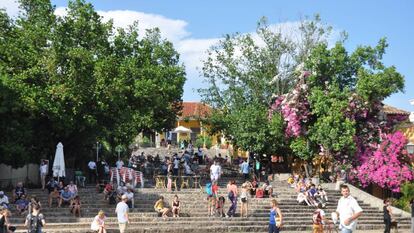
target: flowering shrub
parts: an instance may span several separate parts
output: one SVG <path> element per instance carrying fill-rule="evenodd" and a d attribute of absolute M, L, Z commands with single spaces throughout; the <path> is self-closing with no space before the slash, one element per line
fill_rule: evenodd
<path fill-rule="evenodd" d="M 358 173 L 358 177 L 364 187 L 370 183 L 375 183 L 384 188 L 388 188 L 394 192 L 400 192 L 400 186 L 405 182 L 413 180 L 413 170 L 404 162 L 409 159 L 405 149 L 406 139 L 401 132 L 398 131 L 391 134 L 386 134 L 382 136 L 382 142 L 378 145 L 376 150 L 372 151 L 368 150 L 359 156 L 363 157 L 361 166 L 357 167 Z"/>

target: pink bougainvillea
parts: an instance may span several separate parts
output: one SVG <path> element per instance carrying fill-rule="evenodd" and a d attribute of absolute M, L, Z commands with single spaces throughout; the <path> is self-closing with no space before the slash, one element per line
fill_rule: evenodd
<path fill-rule="evenodd" d="M 269 116 L 271 119 L 273 112 L 280 112 L 287 123 L 287 126 L 285 130 L 285 137 L 298 137 L 302 134 L 304 130 L 302 126 L 306 123 L 310 113 L 309 107 L 309 103 L 307 99 L 308 91 L 308 87 L 305 82 L 305 78 L 309 76 L 311 72 L 303 72 L 300 80 L 295 87 L 292 92 L 282 96 L 278 96 L 272 104 L 269 111 Z"/>
<path fill-rule="evenodd" d="M 406 143 L 406 139 L 401 132 L 398 131 L 394 133 L 382 135 L 382 142 L 378 145 L 376 150 L 367 150 L 366 153 L 359 155 L 363 157 L 361 160 L 362 164 L 357 168 L 358 178 L 364 187 L 370 183 L 375 183 L 381 187 L 389 189 L 394 192 L 400 192 L 400 186 L 405 182 L 413 180 L 413 172 L 412 170 L 405 161 L 410 160 L 404 147 Z"/>

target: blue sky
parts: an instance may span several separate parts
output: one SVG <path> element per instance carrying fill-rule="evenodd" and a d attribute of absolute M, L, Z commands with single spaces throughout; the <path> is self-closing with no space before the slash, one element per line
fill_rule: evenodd
<path fill-rule="evenodd" d="M 350 52 L 358 45 L 374 45 L 382 37 L 387 37 L 389 45 L 383 61 L 388 65 L 395 65 L 398 71 L 404 75 L 406 80 L 405 93 L 398 93 L 385 100 L 385 103 L 410 111 L 414 111 L 414 107 L 409 104 L 408 99 L 414 99 L 414 66 L 413 62 L 414 48 L 413 42 L 414 38 L 414 1 L 404 0 L 398 1 L 372 0 L 358 1 L 354 0 L 340 1 L 296 1 L 237 1 L 233 0 L 221 1 L 212 0 L 206 1 L 182 0 L 171 1 L 153 0 L 149 1 L 129 0 L 96 0 L 91 2 L 100 13 L 107 17 L 113 17 L 117 26 L 124 26 L 134 20 L 138 19 L 144 28 L 156 26 L 160 27 L 163 35 L 174 43 L 177 49 L 182 55 L 182 60 L 187 69 L 187 81 L 185 85 L 184 101 L 201 99 L 195 90 L 203 85 L 196 68 L 201 66 L 199 60 L 205 57 L 204 52 L 209 46 L 213 44 L 225 34 L 234 32 L 249 33 L 255 30 L 257 20 L 262 16 L 266 16 L 271 24 L 298 21 L 305 16 L 311 16 L 317 13 L 321 15 L 323 21 L 331 25 L 337 31 L 346 31 L 350 35 L 346 45 Z M 1 0 L 0 7 L 8 7 L 8 12 L 13 12 L 13 0 Z M 52 1 L 58 7 L 66 6 L 67 1 L 56 0 Z"/>

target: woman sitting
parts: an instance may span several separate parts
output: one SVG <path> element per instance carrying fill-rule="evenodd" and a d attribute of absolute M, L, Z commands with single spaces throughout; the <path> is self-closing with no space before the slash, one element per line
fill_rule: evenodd
<path fill-rule="evenodd" d="M 165 208 L 164 201 L 164 197 L 162 196 L 160 196 L 159 200 L 155 203 L 154 208 L 157 213 L 159 213 L 165 220 L 168 216 L 167 215 L 170 211 L 170 209 L 166 207 Z"/>
<path fill-rule="evenodd" d="M 97 233 L 106 233 L 105 219 L 106 219 L 104 211 L 100 210 L 98 213 L 97 217 L 96 215 L 91 225 L 91 230 L 95 231 Z"/>
<path fill-rule="evenodd" d="M 70 207 L 71 205 L 71 213 L 72 213 L 76 216 L 81 217 L 81 203 L 79 195 L 77 195 L 71 202 Z"/>
<path fill-rule="evenodd" d="M 174 199 L 172 202 L 172 209 L 173 217 L 179 217 L 180 211 L 180 202 L 177 195 L 176 196 L 175 194 Z"/>

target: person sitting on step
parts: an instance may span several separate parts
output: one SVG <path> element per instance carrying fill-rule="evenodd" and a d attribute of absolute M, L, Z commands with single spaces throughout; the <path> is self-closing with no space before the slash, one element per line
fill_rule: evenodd
<path fill-rule="evenodd" d="M 127 188 L 127 192 L 123 195 L 126 195 L 128 199 L 126 203 L 130 209 L 134 208 L 134 193 L 132 188 Z"/>
<path fill-rule="evenodd" d="M 95 231 L 93 232 L 96 233 L 104 233 L 108 232 L 106 230 L 105 220 L 106 220 L 105 212 L 102 210 L 100 210 L 97 216 L 95 216 L 91 224 L 91 230 Z"/>
<path fill-rule="evenodd" d="M 12 193 L 13 193 L 13 201 L 14 203 L 18 200 L 22 198 L 22 196 L 26 196 L 27 194 L 26 190 L 23 186 L 23 183 L 22 182 L 18 182 L 15 188 Z"/>
<path fill-rule="evenodd" d="M 264 195 L 269 197 L 270 198 L 272 197 L 273 193 L 273 189 L 272 185 L 270 185 L 269 181 L 265 181 L 265 182 L 262 187 L 262 188 L 264 191 Z"/>
<path fill-rule="evenodd" d="M 53 200 L 56 199 L 56 200 L 59 206 L 59 204 L 60 194 L 58 189 L 56 185 L 53 190 L 54 191 L 51 191 L 48 198 L 49 208 L 51 208 L 53 203 Z"/>
<path fill-rule="evenodd" d="M 180 202 L 177 195 L 175 195 L 171 205 L 172 207 L 173 218 L 174 217 L 181 217 L 179 216 L 180 212 Z"/>
<path fill-rule="evenodd" d="M 63 191 L 61 192 L 59 202 L 58 208 L 60 208 L 62 204 L 67 203 L 70 205 L 72 200 L 74 197 L 71 192 L 70 193 L 68 187 L 65 187 Z"/>
<path fill-rule="evenodd" d="M 76 195 L 74 199 L 72 199 L 70 206 L 71 210 L 70 210 L 73 215 L 74 213 L 74 217 L 75 216 L 81 217 L 81 203 L 79 195 Z"/>
<path fill-rule="evenodd" d="M 165 219 L 168 217 L 168 213 L 170 212 L 170 209 L 166 207 L 165 208 L 164 198 L 165 197 L 161 196 L 160 197 L 157 201 L 154 206 L 155 211 Z"/>
<path fill-rule="evenodd" d="M 78 193 L 78 189 L 76 183 L 75 185 L 73 181 L 70 181 L 69 185 L 67 185 L 69 192 L 73 195 L 71 196 L 76 196 Z"/>
<path fill-rule="evenodd" d="M 20 198 L 21 199 L 19 199 L 15 202 L 16 206 L 17 213 L 20 215 L 24 214 L 28 209 L 29 205 L 29 201 L 26 199 L 26 195 L 23 194 Z"/>
<path fill-rule="evenodd" d="M 104 200 L 107 200 L 110 194 L 114 191 L 113 188 L 112 184 L 109 182 L 105 181 L 105 187 L 103 191 L 104 195 Z"/>

